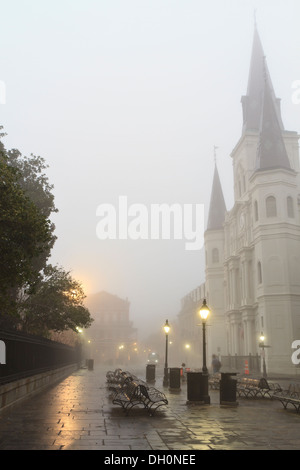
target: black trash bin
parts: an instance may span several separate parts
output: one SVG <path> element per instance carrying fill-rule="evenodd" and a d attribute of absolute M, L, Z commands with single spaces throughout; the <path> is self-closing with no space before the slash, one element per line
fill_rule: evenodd
<path fill-rule="evenodd" d="M 202 372 L 198 372 L 192 371 L 194 372 L 187 372 L 187 398 L 188 402 L 203 402 L 204 404 L 204 385 L 203 376 Z"/>
<path fill-rule="evenodd" d="M 92 371 L 94 367 L 94 360 L 92 359 L 88 359 L 87 363 L 88 362 L 87 366 L 88 364 L 88 370 Z"/>
<path fill-rule="evenodd" d="M 169 383 L 169 389 L 172 391 L 180 391 L 180 387 L 181 383 L 180 376 L 181 369 L 179 368 L 170 368 Z"/>
<path fill-rule="evenodd" d="M 155 382 L 155 364 L 147 364 L 146 369 L 146 382 Z"/>
<path fill-rule="evenodd" d="M 237 403 L 236 399 L 237 381 L 235 377 L 232 377 L 237 375 L 237 373 L 225 372 L 227 373 L 223 372 L 221 373 L 220 388 L 220 404 L 223 405 L 238 405 L 238 401 Z"/>

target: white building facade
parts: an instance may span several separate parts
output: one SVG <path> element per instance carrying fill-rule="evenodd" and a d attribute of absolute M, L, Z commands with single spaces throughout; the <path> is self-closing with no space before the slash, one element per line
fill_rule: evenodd
<path fill-rule="evenodd" d="M 294 374 L 299 371 L 291 360 L 293 340 L 300 340 L 300 194 L 298 133 L 284 129 L 280 109 L 280 101 L 276 98 L 258 32 L 255 28 L 247 94 L 242 98 L 243 118 L 242 135 L 231 154 L 234 179 L 234 204 L 230 212 L 226 209 L 217 167 L 215 169 L 207 229 L 205 235 L 206 264 L 204 289 L 207 302 L 212 311 L 208 340 L 208 354 L 247 356 L 260 353 L 259 338 L 263 331 L 265 338 L 267 368 L 268 372 Z"/>

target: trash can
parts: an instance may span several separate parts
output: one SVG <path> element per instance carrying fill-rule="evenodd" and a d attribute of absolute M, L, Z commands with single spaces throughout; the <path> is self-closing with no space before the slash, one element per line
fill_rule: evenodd
<path fill-rule="evenodd" d="M 147 364 L 146 369 L 146 382 L 155 382 L 155 364 Z"/>
<path fill-rule="evenodd" d="M 93 370 L 94 364 L 94 360 L 92 359 L 88 359 L 87 363 L 88 362 L 87 366 L 88 364 L 88 370 L 91 370 L 89 371 Z"/>
<path fill-rule="evenodd" d="M 187 372 L 187 398 L 188 402 L 204 402 L 204 398 L 203 397 L 204 393 L 204 389 L 203 378 L 202 372 L 196 372 L 192 371 L 194 372 Z"/>
<path fill-rule="evenodd" d="M 236 400 L 237 381 L 236 378 L 231 377 L 237 375 L 237 373 L 226 372 L 228 373 L 221 372 L 220 389 L 220 404 L 223 405 L 237 405 L 238 403 Z"/>
<path fill-rule="evenodd" d="M 180 376 L 181 369 L 179 368 L 170 368 L 169 383 L 169 390 L 174 391 L 180 391 L 180 387 L 181 383 Z"/>

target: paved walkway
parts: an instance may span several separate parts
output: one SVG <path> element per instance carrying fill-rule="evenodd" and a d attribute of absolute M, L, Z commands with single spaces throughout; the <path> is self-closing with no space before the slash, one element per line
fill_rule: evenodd
<path fill-rule="evenodd" d="M 219 402 L 219 391 L 210 391 L 211 405 L 186 405 L 186 384 L 179 393 L 172 393 L 164 390 L 169 400 L 167 408 L 150 417 L 143 408 L 133 408 L 126 417 L 120 407 L 111 404 L 106 384 L 105 369 L 95 368 L 95 370 L 80 369 L 60 383 L 0 415 L 0 450 L 12 449 L 17 450 L 125 450 L 165 451 L 176 450 L 187 451 L 210 450 L 300 450 L 300 415 L 292 409 L 285 411 L 280 403 L 266 398 L 253 400 L 240 398 L 238 407 L 220 407 Z M 157 377 L 155 386 L 163 391 L 162 377 Z M 134 371 L 141 379 L 145 379 L 145 373 L 138 374 Z"/>

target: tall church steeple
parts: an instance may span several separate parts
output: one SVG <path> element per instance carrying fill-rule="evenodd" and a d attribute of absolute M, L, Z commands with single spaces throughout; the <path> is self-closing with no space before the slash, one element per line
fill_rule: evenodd
<path fill-rule="evenodd" d="M 283 140 L 282 131 L 276 110 L 268 77 L 266 72 L 263 92 L 259 142 L 257 150 L 256 170 L 262 170 L 278 168 L 282 168 L 291 169 L 290 164 L 285 145 Z"/>
<path fill-rule="evenodd" d="M 226 207 L 222 189 L 219 176 L 218 170 L 216 164 L 215 165 L 214 176 L 213 181 L 211 197 L 209 210 L 207 230 L 215 230 L 222 229 L 225 218 L 226 211 Z"/>
<path fill-rule="evenodd" d="M 280 100 L 276 98 L 269 71 L 267 66 L 263 49 L 256 25 L 255 25 L 251 59 L 248 82 L 247 95 L 242 97 L 243 115 L 243 133 L 250 131 L 257 131 L 260 129 L 262 108 L 265 83 L 267 79 L 272 99 L 274 103 L 277 116 L 280 128 L 283 130 L 284 128 L 281 117 L 280 104 Z"/>

